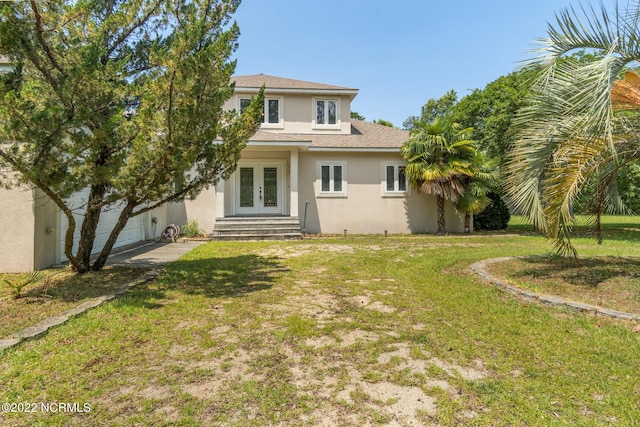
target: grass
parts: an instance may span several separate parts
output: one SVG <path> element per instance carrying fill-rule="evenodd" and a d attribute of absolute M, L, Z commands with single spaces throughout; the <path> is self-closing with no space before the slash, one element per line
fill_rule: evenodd
<path fill-rule="evenodd" d="M 420 425 L 634 425 L 640 417 L 637 369 L 640 364 L 640 343 L 632 324 L 524 302 L 483 283 L 466 269 L 473 261 L 500 256 L 545 254 L 549 247 L 544 238 L 530 233 L 518 235 L 432 237 L 422 236 L 325 238 L 295 242 L 213 242 L 200 247 L 168 266 L 161 279 L 144 285 L 49 332 L 46 336 L 0 354 L 0 402 L 89 402 L 90 413 L 0 413 L 0 424 L 9 426 L 66 425 L 124 426 L 223 425 L 374 425 L 392 422 Z M 609 229 L 614 238 L 599 246 L 584 236 L 574 241 L 582 255 L 639 256 L 640 248 L 635 233 L 618 237 L 634 224 Z"/>
<path fill-rule="evenodd" d="M 0 339 L 21 329 L 35 324 L 49 317 L 53 317 L 90 299 L 104 294 L 129 282 L 141 276 L 146 271 L 141 269 L 109 268 L 99 272 L 91 272 L 79 277 L 69 269 L 63 268 L 54 268 L 42 272 L 42 278 L 22 289 L 19 299 L 14 299 L 13 289 L 0 279 Z M 26 274 L 0 274 L 0 278 L 17 284 L 25 278 Z"/>
<path fill-rule="evenodd" d="M 505 278 L 519 287 L 529 289 L 539 293 L 554 295 L 585 303 L 624 311 L 635 314 L 640 315 L 640 260 L 636 258 L 616 257 L 600 257 L 596 258 L 581 259 L 576 261 L 559 258 L 541 258 L 515 259 L 491 265 L 489 269 L 492 273 Z"/>

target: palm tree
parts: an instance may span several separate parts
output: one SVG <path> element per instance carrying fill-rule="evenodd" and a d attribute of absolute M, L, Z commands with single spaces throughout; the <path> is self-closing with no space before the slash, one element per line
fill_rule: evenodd
<path fill-rule="evenodd" d="M 499 168 L 499 158 L 489 159 L 485 152 L 477 150 L 471 160 L 473 174 L 468 177 L 465 190 L 456 203 L 456 209 L 465 215 L 464 224 L 465 233 L 469 233 L 471 224 L 471 216 L 479 214 L 493 202 L 489 195 L 491 193 L 500 193 L 501 182 L 502 180 Z"/>
<path fill-rule="evenodd" d="M 624 164 L 639 159 L 638 127 L 634 124 L 637 114 L 615 114 L 611 94 L 617 78 L 631 62 L 640 59 L 640 2 L 629 3 L 626 9 L 621 9 L 617 3 L 611 12 L 603 4 L 600 11 L 590 7 L 564 9 L 556 16 L 557 24 L 549 26 L 548 37 L 542 40 L 540 55 L 531 61 L 542 70 L 525 107 L 521 109 L 514 121 L 516 140 L 507 165 L 508 194 L 517 209 L 528 214 L 536 227 L 553 239 L 560 253 L 578 255 L 570 241 L 570 231 L 573 224 L 573 207 L 580 191 L 588 180 L 597 184 L 591 200 L 592 224 L 599 236 L 600 217 L 602 213 L 620 206 L 616 197 L 615 182 L 616 173 Z M 567 56 L 584 49 L 597 54 L 589 61 L 579 61 Z"/>
<path fill-rule="evenodd" d="M 464 129 L 458 124 L 442 119 L 437 119 L 430 123 L 418 122 L 411 131 L 410 137 L 403 146 L 401 152 L 403 157 L 408 163 L 405 172 L 409 183 L 423 193 L 435 195 L 437 199 L 438 229 L 438 234 L 446 234 L 445 211 L 445 201 L 449 200 L 455 203 L 465 191 L 466 178 L 474 174 L 471 160 L 475 152 L 474 141 L 470 139 L 471 128 Z"/>

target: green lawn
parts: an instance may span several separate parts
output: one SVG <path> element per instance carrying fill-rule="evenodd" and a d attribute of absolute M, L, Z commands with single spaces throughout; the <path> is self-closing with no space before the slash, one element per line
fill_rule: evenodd
<path fill-rule="evenodd" d="M 4 338 L 21 329 L 34 325 L 47 318 L 54 317 L 91 299 L 105 294 L 131 282 L 140 277 L 147 269 L 115 268 L 110 267 L 98 272 L 90 272 L 81 276 L 76 275 L 68 268 L 53 268 L 43 271 L 41 279 L 24 287 L 20 293 L 20 298 L 14 300 L 14 291 L 5 281 L 15 284 L 23 283 L 28 274 L 0 274 L 0 338 Z"/>
<path fill-rule="evenodd" d="M 208 243 L 167 267 L 166 275 L 53 330 L 46 335 L 0 355 L 0 402 L 66 402 L 90 405 L 90 413 L 0 413 L 0 425 L 172 426 L 177 425 L 375 425 L 396 422 L 401 425 L 636 425 L 640 419 L 640 342 L 632 324 L 521 301 L 481 281 L 467 269 L 473 262 L 491 257 L 545 254 L 550 248 L 544 237 L 528 234 L 439 237 L 425 236 L 321 238 L 296 242 Z M 602 247 L 586 237 L 574 241 L 582 255 L 640 256 L 635 223 L 613 222 Z"/>

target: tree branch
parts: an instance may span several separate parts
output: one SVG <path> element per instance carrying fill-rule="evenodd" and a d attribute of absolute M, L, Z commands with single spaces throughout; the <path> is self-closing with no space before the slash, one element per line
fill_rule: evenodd
<path fill-rule="evenodd" d="M 73 213 L 60 197 L 52 189 L 36 178 L 30 181 L 54 202 L 66 216 L 68 221 L 68 227 L 65 236 L 65 253 L 70 263 L 76 271 L 83 272 L 84 270 L 76 257 L 72 255 L 73 239 L 76 226 L 76 222 Z M 14 158 L 9 155 L 0 147 L 0 156 L 13 166 L 14 170 L 23 175 L 27 172 Z"/>
<path fill-rule="evenodd" d="M 120 36 L 115 39 L 112 44 L 108 49 L 105 58 L 108 58 L 124 41 L 128 39 L 131 34 L 138 28 L 144 24 L 155 14 L 161 3 L 162 2 L 156 2 L 154 6 L 150 8 L 149 12 L 135 22 L 128 28 L 123 31 Z"/>
<path fill-rule="evenodd" d="M 36 3 L 34 0 L 31 0 L 30 2 L 33 13 L 34 13 L 35 21 L 36 36 L 39 42 L 52 64 L 64 77 L 68 76 L 67 72 L 62 68 L 56 59 L 53 55 L 50 48 L 47 43 L 44 39 L 43 34 L 42 22 L 42 18 Z"/>

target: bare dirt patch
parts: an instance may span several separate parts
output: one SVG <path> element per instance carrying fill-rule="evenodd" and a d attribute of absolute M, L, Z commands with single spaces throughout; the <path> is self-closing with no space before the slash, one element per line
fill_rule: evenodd
<path fill-rule="evenodd" d="M 340 340 L 340 346 L 344 348 L 344 347 L 348 347 L 357 343 L 366 342 L 372 342 L 378 340 L 380 336 L 377 334 L 371 332 L 360 330 L 354 330 L 346 332 L 340 332 L 337 334 Z"/>
<path fill-rule="evenodd" d="M 276 257 L 286 259 L 294 258 L 310 254 L 318 251 L 323 252 L 350 254 L 354 253 L 354 249 L 352 245 L 336 244 L 319 244 L 309 247 L 300 245 L 296 246 L 275 247 L 267 248 L 257 252 L 258 255 L 266 257 Z"/>
<path fill-rule="evenodd" d="M 212 379 L 214 380 L 207 381 L 203 383 L 191 384 L 183 387 L 183 390 L 188 393 L 197 398 L 204 399 L 209 399 L 214 397 L 217 395 L 219 388 L 223 385 L 223 380 L 219 379 Z"/>
<path fill-rule="evenodd" d="M 392 313 L 396 311 L 396 308 L 386 305 L 380 301 L 376 301 L 372 302 L 368 296 L 361 295 L 351 298 L 351 301 L 359 307 L 365 308 L 371 310 L 377 311 L 383 313 Z"/>

